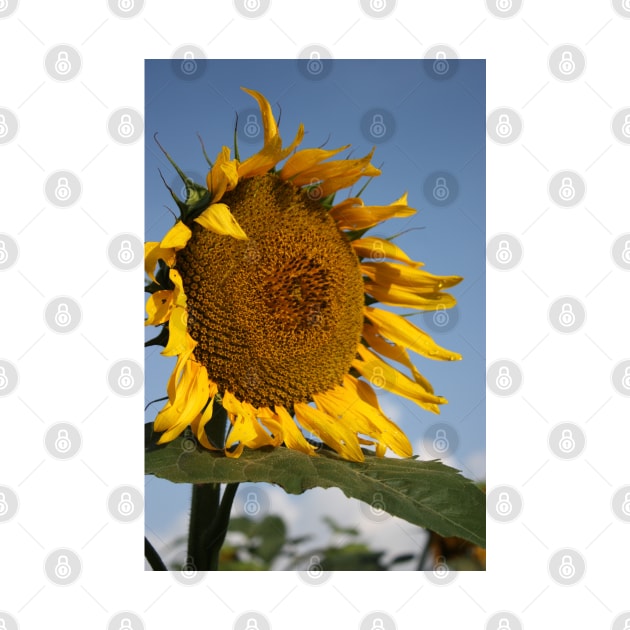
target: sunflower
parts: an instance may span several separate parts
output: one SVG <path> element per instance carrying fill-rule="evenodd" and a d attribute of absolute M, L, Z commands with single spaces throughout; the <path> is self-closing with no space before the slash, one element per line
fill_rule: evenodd
<path fill-rule="evenodd" d="M 145 243 L 145 268 L 149 277 L 146 325 L 163 327 L 155 342 L 164 346 L 163 355 L 177 360 L 167 385 L 168 401 L 154 420 L 154 432 L 161 433 L 159 443 L 171 442 L 189 426 L 198 440 L 206 449 L 223 450 L 228 457 L 239 457 L 244 450 L 279 445 L 314 455 L 317 447 L 302 434 L 305 429 L 349 461 L 364 461 L 363 445 L 374 445 L 376 455 L 383 456 L 388 449 L 405 458 L 413 454 L 407 435 L 382 413 L 374 388 L 389 390 L 436 414 L 444 402 L 410 360 L 408 349 L 430 359 L 453 361 L 462 357 L 441 347 L 405 317 L 375 306 L 379 304 L 429 311 L 453 307 L 456 299 L 441 290 L 457 285 L 460 276 L 436 276 L 422 269 L 423 263 L 411 260 L 392 240 L 365 235 L 368 230 L 386 220 L 414 214 L 405 194 L 388 205 L 366 206 L 358 196 L 334 203 L 335 192 L 381 174 L 371 163 L 373 151 L 358 159 L 333 159 L 350 145 L 335 149 L 311 148 L 296 150 L 305 135 L 301 124 L 291 145 L 284 147 L 270 104 L 260 92 L 242 88 L 259 103 L 264 131 L 263 148 L 242 162 L 224 146 L 210 165 L 205 187 L 190 180 L 167 155 L 186 185 L 187 199 L 182 201 L 170 190 L 182 214 L 160 242 Z M 206 424 L 221 414 L 214 413 L 219 404 L 229 420 L 222 440 L 209 440 Z M 408 375 L 392 366 L 389 360 L 408 369 Z"/>

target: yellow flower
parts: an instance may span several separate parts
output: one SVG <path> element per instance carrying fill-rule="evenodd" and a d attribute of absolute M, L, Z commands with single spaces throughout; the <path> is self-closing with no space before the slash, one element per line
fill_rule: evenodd
<path fill-rule="evenodd" d="M 408 217 L 416 212 L 407 205 L 407 193 L 386 206 L 367 206 L 356 196 L 334 204 L 334 194 L 364 178 L 381 174 L 371 163 L 373 151 L 359 159 L 332 159 L 348 146 L 332 150 L 313 148 L 297 150 L 305 133 L 301 124 L 291 145 L 284 147 L 270 104 L 261 93 L 243 88 L 259 104 L 264 130 L 264 145 L 258 153 L 240 162 L 223 146 L 206 177 L 207 190 L 196 184 L 194 203 L 177 202 L 183 215 L 159 242 L 145 244 L 145 269 L 150 278 L 146 324 L 166 328 L 162 355 L 178 357 L 167 387 L 168 401 L 155 419 L 154 430 L 161 434 L 159 443 L 171 441 L 190 425 L 201 445 L 237 458 L 245 448 L 284 446 L 313 455 L 317 448 L 303 435 L 303 428 L 350 461 L 364 461 L 362 446 L 373 445 L 379 457 L 389 449 L 403 458 L 413 455 L 406 434 L 382 413 L 374 387 L 386 389 L 436 413 L 444 402 L 410 360 L 408 349 L 432 360 L 456 360 L 462 357 L 437 345 L 430 336 L 402 316 L 377 307 L 377 303 L 430 311 L 454 306 L 456 299 L 442 290 L 458 283 L 461 277 L 432 275 L 389 240 L 365 235 L 366 230 L 394 217 Z M 209 441 L 206 428 L 217 405 L 222 405 L 230 422 L 222 442 Z M 409 370 L 408 375 L 391 365 L 390 360 Z"/>

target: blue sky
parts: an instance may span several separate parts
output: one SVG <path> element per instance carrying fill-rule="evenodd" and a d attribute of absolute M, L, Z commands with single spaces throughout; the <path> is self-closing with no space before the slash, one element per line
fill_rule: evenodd
<path fill-rule="evenodd" d="M 419 211 L 410 219 L 395 219 L 373 229 L 370 234 L 384 236 L 411 229 L 395 241 L 414 259 L 425 262 L 425 269 L 436 274 L 464 276 L 464 281 L 451 291 L 458 301 L 456 313 L 448 313 L 451 322 L 442 329 L 424 315 L 413 315 L 412 322 L 431 333 L 440 344 L 465 356 L 461 363 L 444 363 L 413 356 L 418 369 L 432 382 L 436 392 L 450 400 L 439 417 L 424 411 L 411 402 L 380 394 L 383 409 L 404 429 L 422 458 L 434 458 L 421 447 L 424 434 L 431 425 L 442 422 L 456 429 L 459 446 L 446 462 L 463 469 L 467 477 L 484 478 L 485 474 L 485 60 L 459 60 L 444 77 L 433 74 L 431 60 L 332 60 L 314 80 L 298 60 L 198 60 L 196 71 L 187 76 L 173 59 L 146 61 L 145 107 L 146 169 L 146 240 L 159 240 L 174 220 L 165 206 L 176 209 L 159 176 L 159 168 L 170 185 L 176 185 L 178 178 L 153 140 L 154 133 L 182 169 L 203 184 L 207 168 L 197 135 L 202 137 L 211 160 L 224 144 L 232 148 L 235 113 L 240 115 L 239 149 L 243 160 L 261 147 L 262 134 L 250 139 L 243 133 L 246 123 L 259 124 L 256 102 L 239 88 L 243 86 L 262 92 L 281 116 L 280 129 L 285 144 L 289 144 L 301 122 L 307 131 L 301 147 L 324 145 L 329 148 L 350 144 L 353 157 L 363 156 L 376 146 L 372 163 L 382 168 L 382 175 L 372 181 L 362 196 L 366 204 L 389 204 L 407 190 L 409 205 Z M 146 524 L 153 532 L 165 537 L 184 522 L 191 488 L 151 479 L 146 488 Z M 151 347 L 146 360 L 146 402 L 162 396 L 173 364 Z M 322 492 L 310 491 L 299 497 L 287 497 L 287 501 L 315 514 L 327 514 Z M 384 530 L 370 534 L 381 549 L 391 545 L 391 535 Z M 431 194 L 439 183 L 447 184 L 448 197 L 442 202 Z M 365 132 L 382 121 L 387 131 L 375 139 Z M 156 404 L 148 411 L 147 420 L 152 420 L 160 406 Z M 299 519 L 292 522 L 295 536 L 301 526 Z M 337 200 L 349 195 L 341 190 Z"/>

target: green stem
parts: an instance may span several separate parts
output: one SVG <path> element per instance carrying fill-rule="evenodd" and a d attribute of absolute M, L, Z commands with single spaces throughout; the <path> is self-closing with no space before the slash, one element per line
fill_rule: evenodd
<path fill-rule="evenodd" d="M 166 571 L 168 570 L 166 566 L 157 552 L 148 539 L 145 536 L 145 556 L 151 567 L 155 571 Z"/>
<path fill-rule="evenodd" d="M 220 484 L 209 483 L 207 484 L 193 484 L 191 504 L 188 544 L 188 556 L 187 563 L 191 565 L 198 571 L 208 571 L 209 559 L 208 550 L 205 545 L 205 541 L 215 519 L 219 506 Z"/>
<path fill-rule="evenodd" d="M 220 552 L 224 542 L 228 529 L 232 506 L 239 484 L 237 483 L 230 483 L 226 485 L 219 509 L 213 522 L 212 527 L 207 540 L 207 547 L 209 551 L 209 570 L 218 570 Z"/>

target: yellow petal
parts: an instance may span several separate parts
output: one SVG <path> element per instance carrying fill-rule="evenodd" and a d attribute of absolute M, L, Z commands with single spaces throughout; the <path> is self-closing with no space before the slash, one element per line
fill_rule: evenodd
<path fill-rule="evenodd" d="M 300 451 L 307 454 L 314 454 L 316 449 L 306 440 L 290 414 L 283 406 L 276 406 L 275 411 L 278 419 L 282 427 L 282 433 L 284 442 L 288 448 Z"/>
<path fill-rule="evenodd" d="M 211 193 L 211 202 L 213 203 L 220 200 L 226 191 L 232 190 L 238 183 L 237 160 L 230 160 L 230 149 L 224 146 L 218 155 L 214 165 L 207 176 L 207 186 Z"/>
<path fill-rule="evenodd" d="M 423 263 L 411 260 L 403 250 L 388 240 L 376 237 L 364 237 L 352 241 L 351 244 L 357 256 L 379 262 L 386 258 L 400 261 L 412 267 L 416 267 L 423 266 Z"/>
<path fill-rule="evenodd" d="M 292 178 L 292 182 L 297 186 L 305 185 L 310 183 L 314 180 L 318 181 L 322 181 L 324 185 L 333 180 L 340 180 L 356 182 L 360 178 L 365 175 L 372 176 L 380 175 L 380 171 L 371 165 L 370 162 L 374 152 L 373 148 L 371 152 L 362 158 L 350 160 L 336 160 L 323 163 L 315 163 L 309 168 L 303 170 Z"/>
<path fill-rule="evenodd" d="M 226 441 L 226 454 L 231 457 L 239 457 L 245 446 L 254 449 L 269 445 L 279 445 L 279 438 L 270 435 L 258 421 L 256 409 L 246 403 L 241 403 L 227 390 L 223 396 L 223 406 L 227 411 L 232 425 Z"/>
<path fill-rule="evenodd" d="M 384 286 L 388 286 L 394 284 L 403 287 L 408 287 L 418 293 L 435 293 L 442 289 L 453 287 L 464 279 L 458 276 L 437 276 L 423 270 L 413 268 L 403 264 L 386 262 L 361 262 L 361 271 L 373 281 Z"/>
<path fill-rule="evenodd" d="M 272 137 L 263 147 L 260 151 L 244 161 L 238 167 L 238 178 L 243 179 L 265 174 L 274 167 L 278 163 L 284 159 L 301 143 L 304 133 L 304 126 L 300 124 L 298 131 L 294 140 L 289 147 L 282 149 L 282 142 L 279 135 Z"/>
<path fill-rule="evenodd" d="M 437 396 L 428 392 L 422 387 L 389 365 L 361 344 L 359 344 L 357 350 L 362 360 L 355 359 L 351 365 L 374 386 L 378 388 L 382 388 L 409 399 L 426 409 L 439 414 L 438 404 L 443 404 L 447 402 L 443 397 Z"/>
<path fill-rule="evenodd" d="M 173 305 L 173 290 L 162 290 L 156 292 L 149 296 L 146 303 L 146 310 L 148 317 L 145 321 L 145 325 L 158 325 L 164 323 L 169 319 Z"/>
<path fill-rule="evenodd" d="M 178 221 L 167 233 L 162 240 L 159 246 L 164 249 L 172 248 L 176 251 L 184 248 L 191 237 L 192 233 L 189 227 L 181 221 Z"/>
<path fill-rule="evenodd" d="M 428 380 L 420 373 L 412 362 L 405 348 L 396 344 L 389 343 L 386 339 L 377 334 L 376 329 L 372 324 L 364 323 L 362 334 L 369 347 L 382 356 L 397 362 L 410 369 L 413 376 L 414 380 L 430 393 L 434 393 L 434 389 Z"/>
<path fill-rule="evenodd" d="M 247 236 L 231 213 L 227 205 L 223 203 L 216 203 L 209 206 L 195 221 L 207 229 L 215 233 L 223 235 L 228 235 L 241 240 L 248 240 Z"/>
<path fill-rule="evenodd" d="M 255 98 L 258 103 L 261 112 L 264 131 L 264 143 L 267 144 L 269 140 L 278 134 L 278 128 L 269 103 L 263 95 L 257 91 L 241 87 L 242 90 L 254 98 Z"/>
<path fill-rule="evenodd" d="M 179 435 L 193 420 L 207 402 L 209 392 L 207 378 L 198 378 L 204 366 L 191 359 L 184 364 L 181 378 L 177 384 L 174 399 L 166 405 L 164 409 L 158 413 L 154 422 L 154 429 L 158 432 L 165 432 L 157 442 L 161 444 L 170 441 Z"/>
<path fill-rule="evenodd" d="M 186 309 L 179 307 L 175 307 L 170 314 L 169 323 L 169 336 L 167 345 L 161 353 L 164 356 L 175 356 L 181 354 L 190 347 L 190 336 L 187 331 L 187 323 L 188 315 Z"/>
<path fill-rule="evenodd" d="M 349 381 L 344 383 L 344 387 L 338 386 L 322 394 L 317 394 L 313 396 L 318 408 L 336 419 L 338 423 L 346 426 L 354 432 L 366 435 L 390 448 L 399 455 L 409 457 L 412 453 L 412 448 L 408 439 L 403 432 L 376 407 L 368 403 L 360 397 L 357 389 Z"/>
<path fill-rule="evenodd" d="M 288 180 L 310 168 L 348 148 L 350 145 L 345 146 L 332 150 L 326 150 L 319 148 L 304 149 L 297 152 L 287 160 L 280 173 L 281 179 Z"/>
<path fill-rule="evenodd" d="M 416 210 L 407 206 L 406 199 L 407 195 L 405 194 L 398 200 L 387 206 L 363 206 L 363 202 L 355 198 L 346 200 L 335 206 L 331 209 L 331 215 L 336 222 L 339 229 L 359 230 L 369 228 L 383 221 L 397 217 L 407 217 L 415 214 Z"/>
<path fill-rule="evenodd" d="M 321 439 L 325 443 L 339 453 L 342 457 L 351 461 L 360 462 L 364 461 L 364 456 L 355 433 L 342 423 L 338 422 L 326 413 L 303 403 L 296 403 L 294 407 L 296 416 L 300 423 L 309 431 Z"/>
<path fill-rule="evenodd" d="M 148 276 L 155 282 L 155 277 L 154 272 L 159 260 L 161 259 L 169 266 L 175 265 L 176 255 L 175 250 L 172 248 L 163 249 L 160 245 L 160 243 L 154 242 L 147 242 L 145 245 L 145 270 Z"/>
<path fill-rule="evenodd" d="M 443 293 L 432 293 L 428 296 L 418 295 L 411 291 L 406 290 L 396 285 L 392 285 L 388 287 L 367 281 L 364 285 L 364 291 L 383 304 L 401 306 L 406 306 L 428 311 L 433 311 L 445 308 L 452 308 L 456 303 L 455 298 L 449 294 Z"/>
<path fill-rule="evenodd" d="M 204 366 L 197 379 L 205 379 L 208 383 L 208 395 L 209 399 L 205 409 L 196 416 L 191 423 L 191 427 L 199 442 L 206 448 L 210 450 L 219 450 L 210 443 L 205 432 L 205 425 L 211 420 L 213 412 L 215 396 L 217 392 L 217 385 L 213 382 L 209 380 L 206 368 Z"/>
<path fill-rule="evenodd" d="M 461 360 L 461 355 L 443 348 L 434 342 L 430 335 L 418 328 L 407 319 L 394 313 L 370 307 L 364 307 L 364 314 L 376 327 L 378 333 L 388 339 L 421 355 L 431 359 L 448 361 Z"/>

